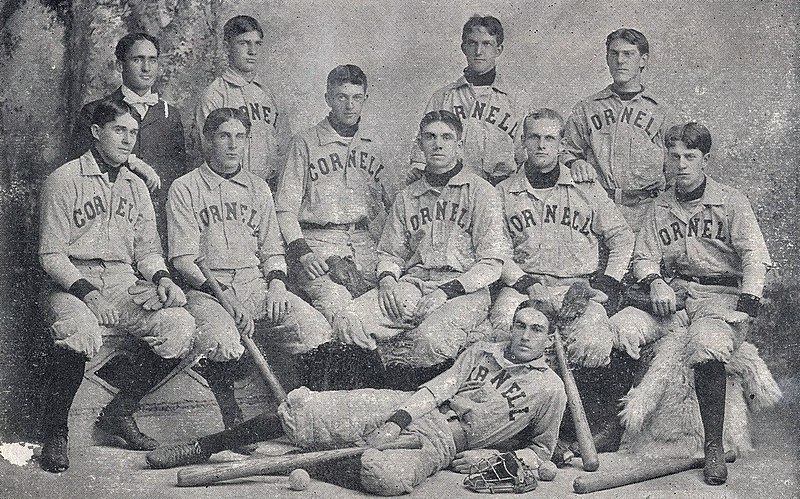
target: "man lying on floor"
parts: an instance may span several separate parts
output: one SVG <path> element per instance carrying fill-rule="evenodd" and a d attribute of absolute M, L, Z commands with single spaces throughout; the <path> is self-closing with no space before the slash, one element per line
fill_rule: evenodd
<path fill-rule="evenodd" d="M 423 446 L 419 449 L 368 450 L 360 457 L 360 486 L 368 492 L 381 495 L 397 495 L 409 492 L 429 476 L 448 467 L 466 473 L 472 465 L 497 453 L 494 449 L 524 431 L 527 446 L 517 451 L 517 456 L 531 468 L 548 467 L 567 400 L 562 381 L 545 363 L 544 351 L 551 343 L 548 318 L 524 302 L 515 312 L 510 343 L 476 343 L 461 354 L 451 368 L 423 385 L 413 394 L 398 391 L 366 389 L 347 391 L 314 392 L 302 387 L 291 392 L 276 414 L 264 413 L 230 429 L 188 443 L 162 447 L 148 454 L 147 461 L 152 468 L 166 468 L 206 462 L 212 454 L 239 446 L 286 435 L 294 445 L 308 450 L 365 445 L 373 447 L 395 440 L 403 431 L 418 436 Z"/>

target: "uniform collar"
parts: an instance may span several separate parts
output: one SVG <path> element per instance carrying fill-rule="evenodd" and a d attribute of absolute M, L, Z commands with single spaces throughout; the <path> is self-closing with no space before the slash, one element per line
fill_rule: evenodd
<path fill-rule="evenodd" d="M 99 170 L 100 168 L 90 148 L 79 158 L 81 173 L 82 176 L 104 176 L 105 174 Z M 135 176 L 127 167 L 127 162 L 119 167 L 119 172 L 116 180 L 123 180 L 132 181 Z"/>
<path fill-rule="evenodd" d="M 508 88 L 509 89 L 508 83 L 499 70 L 498 71 L 496 67 L 496 74 L 495 79 L 491 86 L 495 90 L 504 94 L 509 94 Z M 458 88 L 464 86 L 469 86 L 470 84 L 466 79 L 463 74 L 454 82 L 453 87 Z"/>
<path fill-rule="evenodd" d="M 525 368 L 529 371 L 537 370 L 538 371 L 545 371 L 549 368 L 543 355 L 526 363 L 522 364 L 515 363 L 505 358 L 505 349 L 511 344 L 508 342 L 501 343 L 482 343 L 481 345 L 484 351 L 492 355 L 501 368 Z"/>
<path fill-rule="evenodd" d="M 222 79 L 226 81 L 232 85 L 239 87 L 243 87 L 251 83 L 252 83 L 260 87 L 263 87 L 262 81 L 258 75 L 254 76 L 254 78 L 249 82 L 243 77 L 233 69 L 227 66 L 221 75 Z"/>
<path fill-rule="evenodd" d="M 524 165 L 524 163 L 520 169 L 509 178 L 508 191 L 512 193 L 521 193 L 526 191 L 532 194 L 535 194 L 535 190 L 531 185 L 527 178 Z M 568 185 L 573 186 L 575 185 L 570 172 L 569 168 L 559 163 L 559 176 L 556 185 Z"/>
<path fill-rule="evenodd" d="M 409 192 L 413 197 L 419 197 L 430 191 L 434 191 L 438 192 L 445 187 L 450 186 L 457 186 L 469 184 L 473 182 L 472 173 L 471 175 L 464 166 L 462 169 L 448 181 L 446 185 L 440 188 L 432 186 L 427 182 L 424 175 L 408 186 Z"/>
<path fill-rule="evenodd" d="M 706 174 L 706 187 L 702 197 L 698 201 L 700 204 L 714 206 L 723 205 L 725 201 L 725 197 L 724 186 L 713 179 Z M 669 208 L 676 208 L 680 205 L 676 198 L 675 186 L 674 185 L 669 188 L 656 199 L 656 205 Z"/>
<path fill-rule="evenodd" d="M 342 137 L 335 131 L 326 116 L 316 125 L 316 131 L 320 146 L 324 146 L 333 143 L 340 143 L 346 145 L 353 142 L 353 141 L 360 140 L 368 142 L 372 142 L 369 131 L 365 130 L 365 126 L 363 120 L 359 121 L 359 128 L 353 137 Z"/>
<path fill-rule="evenodd" d="M 602 100 L 611 98 L 615 98 L 619 100 L 619 96 L 611 90 L 612 85 L 609 85 L 599 92 L 591 96 L 589 100 Z M 659 99 L 648 88 L 643 86 L 643 90 L 635 97 L 629 101 L 619 101 L 624 102 L 630 102 L 642 98 L 649 100 L 655 104 L 659 104 Z"/>
<path fill-rule="evenodd" d="M 199 167 L 200 175 L 211 190 L 215 190 L 224 182 L 229 181 L 245 187 L 251 187 L 243 168 L 234 176 L 229 179 L 226 179 L 214 172 L 206 162 L 205 162 Z"/>

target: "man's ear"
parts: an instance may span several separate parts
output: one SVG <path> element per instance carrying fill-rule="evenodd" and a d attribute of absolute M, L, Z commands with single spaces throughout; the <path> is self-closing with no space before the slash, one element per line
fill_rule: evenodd
<path fill-rule="evenodd" d="M 100 125 L 96 124 L 92 124 L 90 128 L 91 134 L 92 136 L 95 140 L 99 140 L 99 133 L 101 128 Z"/>
<path fill-rule="evenodd" d="M 711 158 L 711 156 L 710 152 L 708 153 L 706 153 L 703 157 L 703 167 L 705 167 L 707 165 Z"/>
<path fill-rule="evenodd" d="M 330 97 L 328 92 L 326 91 L 324 95 L 324 98 L 327 105 L 331 108 L 333 108 L 332 101 L 331 97 Z"/>
<path fill-rule="evenodd" d="M 641 57 L 641 62 L 639 66 L 640 68 L 640 72 L 644 70 L 646 68 L 648 60 L 649 60 L 649 54 L 643 54 Z"/>
<path fill-rule="evenodd" d="M 117 71 L 121 73 L 122 73 L 123 69 L 123 66 L 121 61 L 117 59 L 116 58 L 115 66 Z"/>
<path fill-rule="evenodd" d="M 497 48 L 498 52 L 498 56 L 502 54 L 504 46 L 505 45 L 500 44 Z"/>

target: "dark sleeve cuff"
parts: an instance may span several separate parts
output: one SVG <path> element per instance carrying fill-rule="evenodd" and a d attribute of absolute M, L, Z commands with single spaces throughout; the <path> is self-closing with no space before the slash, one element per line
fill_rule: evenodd
<path fill-rule="evenodd" d="M 455 279 L 438 286 L 446 295 L 448 300 L 452 299 L 456 297 L 461 296 L 467 294 L 461 282 Z"/>
<path fill-rule="evenodd" d="M 286 255 L 288 259 L 296 261 L 306 254 L 313 252 L 304 238 L 299 238 L 287 245 Z"/>
<path fill-rule="evenodd" d="M 398 279 L 397 277 L 393 272 L 389 271 L 382 271 L 378 276 L 377 282 L 380 283 L 384 277 L 392 277 L 397 283 Z"/>
<path fill-rule="evenodd" d="M 644 287 L 645 291 L 649 291 L 650 286 L 654 281 L 659 279 L 664 280 L 662 276 L 656 273 L 653 273 L 646 276 L 638 282 Z"/>
<path fill-rule="evenodd" d="M 571 168 L 574 162 L 577 161 L 577 158 L 573 158 L 562 163 L 566 166 L 566 167 Z"/>
<path fill-rule="evenodd" d="M 199 290 L 208 294 L 212 296 L 216 296 L 208 279 L 200 286 Z M 222 291 L 228 290 L 228 287 L 222 283 L 217 281 L 217 283 Z"/>
<path fill-rule="evenodd" d="M 621 289 L 621 283 L 612 277 L 605 274 L 596 277 L 592 283 L 592 287 L 607 294 L 612 293 L 619 293 Z"/>
<path fill-rule="evenodd" d="M 77 297 L 82 301 L 86 295 L 93 291 L 99 290 L 95 286 L 85 279 L 81 278 L 74 282 L 70 287 L 68 291 L 72 294 Z"/>
<path fill-rule="evenodd" d="M 287 275 L 284 271 L 280 270 L 271 270 L 266 276 L 266 280 L 268 285 L 272 280 L 277 279 L 281 281 L 285 284 L 287 284 Z"/>
<path fill-rule="evenodd" d="M 405 429 L 412 421 L 412 417 L 407 411 L 400 409 L 394 413 L 388 418 L 387 423 L 392 422 L 398 425 L 401 429 Z"/>
<path fill-rule="evenodd" d="M 756 318 L 760 309 L 760 298 L 750 294 L 746 293 L 742 293 L 739 297 L 736 308 L 736 310 L 747 313 L 751 318 Z"/>
<path fill-rule="evenodd" d="M 530 287 L 538 281 L 532 276 L 528 274 L 525 274 L 519 278 L 511 287 L 521 294 L 527 294 Z"/>
<path fill-rule="evenodd" d="M 172 279 L 171 275 L 168 271 L 164 270 L 159 270 L 154 274 L 152 278 L 152 282 L 157 285 L 158 285 L 161 279 L 164 278 L 168 278 Z"/>

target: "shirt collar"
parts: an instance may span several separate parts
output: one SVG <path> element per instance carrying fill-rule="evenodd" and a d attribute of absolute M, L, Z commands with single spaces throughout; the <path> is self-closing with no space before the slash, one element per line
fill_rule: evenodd
<path fill-rule="evenodd" d="M 263 87 L 262 81 L 258 75 L 254 76 L 254 78 L 249 82 L 242 76 L 233 69 L 231 67 L 227 67 L 223 72 L 221 76 L 224 80 L 233 85 L 239 87 L 243 87 L 251 83 L 252 83 L 260 87 Z"/>
<path fill-rule="evenodd" d="M 199 168 L 201 176 L 211 190 L 216 190 L 223 182 L 230 181 L 247 188 L 251 186 L 250 185 L 243 169 L 234 176 L 229 179 L 226 179 L 214 172 L 205 161 Z"/>
<path fill-rule="evenodd" d="M 90 148 L 79 158 L 81 173 L 82 176 L 102 176 L 105 174 L 99 170 L 100 168 Z M 134 175 L 127 167 L 127 162 L 120 166 L 117 180 L 124 179 L 122 180 L 133 181 Z"/>
<path fill-rule="evenodd" d="M 706 175 L 706 187 L 702 197 L 699 199 L 699 203 L 705 205 L 714 206 L 723 205 L 725 200 L 725 193 L 722 185 L 714 180 L 710 176 Z M 680 204 L 676 198 L 675 186 L 674 185 L 669 188 L 657 198 L 656 203 L 660 206 L 669 208 L 676 207 Z"/>
<path fill-rule="evenodd" d="M 532 194 L 535 194 L 535 190 L 531 185 L 527 178 L 524 163 L 518 170 L 517 172 L 510 177 L 509 182 L 508 191 L 512 193 L 519 193 L 527 191 Z M 558 167 L 560 170 L 557 185 L 569 185 L 574 186 L 574 182 L 571 175 L 569 168 L 559 163 Z"/>
<path fill-rule="evenodd" d="M 146 103 L 150 105 L 154 105 L 158 103 L 158 93 L 152 92 L 152 88 L 146 94 L 141 96 L 123 84 L 120 88 L 123 96 L 123 100 L 127 102 L 132 102 L 136 103 L 141 102 Z"/>
<path fill-rule="evenodd" d="M 342 137 L 335 131 L 326 117 L 321 120 L 317 125 L 316 130 L 320 146 L 324 146 L 333 143 L 340 143 L 346 145 L 354 141 L 359 140 L 370 142 L 372 141 L 369 130 L 365 127 L 363 119 L 359 123 L 359 129 L 353 137 Z"/>
<path fill-rule="evenodd" d="M 509 94 L 509 88 L 508 83 L 504 77 L 499 70 L 496 70 L 496 74 L 495 79 L 491 86 L 493 89 L 505 94 Z M 470 85 L 463 74 L 453 84 L 456 88 Z"/>
<path fill-rule="evenodd" d="M 438 192 L 445 187 L 450 186 L 458 186 L 472 183 L 473 180 L 466 167 L 462 167 L 462 169 L 448 181 L 446 185 L 441 188 L 431 186 L 426 180 L 424 175 L 408 186 L 409 192 L 413 197 L 419 197 L 430 191 L 436 191 Z"/>
<path fill-rule="evenodd" d="M 530 371 L 534 370 L 543 371 L 549 369 L 544 355 L 523 364 L 514 363 L 505 358 L 505 350 L 510 343 L 508 342 L 504 342 L 502 343 L 488 343 L 482 344 L 484 351 L 492 355 L 497 363 L 503 368 L 509 369 L 507 368 L 523 367 Z"/>
<path fill-rule="evenodd" d="M 590 99 L 593 100 L 602 100 L 610 98 L 615 98 L 619 99 L 619 96 L 611 90 L 611 85 L 609 85 L 599 92 L 593 95 Z M 645 86 L 642 91 L 635 97 L 630 101 L 634 101 L 637 99 L 644 98 L 649 100 L 655 104 L 659 104 L 659 99 Z M 625 102 L 631 102 L 629 101 L 622 101 Z"/>

